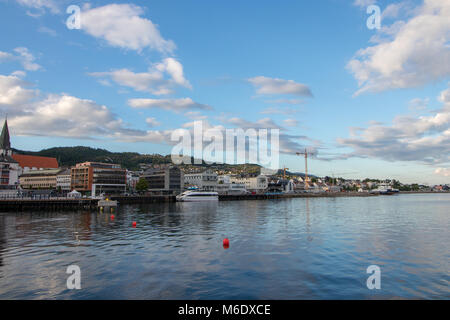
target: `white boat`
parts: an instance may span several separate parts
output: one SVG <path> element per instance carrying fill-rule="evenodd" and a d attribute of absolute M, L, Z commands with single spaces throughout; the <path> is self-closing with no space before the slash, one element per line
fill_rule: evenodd
<path fill-rule="evenodd" d="M 177 201 L 218 201 L 218 193 L 216 192 L 196 191 L 186 191 L 176 197 Z"/>

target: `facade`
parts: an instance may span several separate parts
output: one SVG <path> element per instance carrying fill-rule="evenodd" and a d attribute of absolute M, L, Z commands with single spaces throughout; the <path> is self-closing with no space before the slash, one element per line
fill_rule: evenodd
<path fill-rule="evenodd" d="M 230 176 L 226 175 L 223 175 L 218 177 L 218 182 L 216 187 L 216 191 L 220 194 L 227 195 L 246 194 L 247 192 L 246 187 L 244 183 L 240 183 L 232 182 Z"/>
<path fill-rule="evenodd" d="M 198 187 L 199 190 L 206 191 L 216 191 L 217 184 L 218 182 L 218 178 L 217 173 L 216 173 L 209 169 L 199 173 L 187 174 L 184 175 L 184 182 L 185 186 L 193 186 Z"/>
<path fill-rule="evenodd" d="M 267 176 L 263 175 L 259 175 L 256 177 L 230 177 L 231 184 L 232 183 L 243 183 L 248 191 L 253 192 L 260 193 L 265 191 L 269 186 L 269 180 Z"/>
<path fill-rule="evenodd" d="M 126 187 L 127 181 L 126 174 L 126 170 L 121 168 L 119 164 L 114 164 L 94 162 L 78 163 L 76 166 L 71 168 L 71 189 L 86 193 L 90 192 L 91 196 L 98 196 L 102 194 L 121 194 L 126 192 Z"/>
<path fill-rule="evenodd" d="M 148 190 L 153 192 L 170 193 L 181 193 L 184 189 L 184 174 L 178 167 L 174 166 L 168 166 L 164 167 L 151 168 L 147 170 L 143 173 L 141 177 L 147 180 L 149 186 Z"/>
<path fill-rule="evenodd" d="M 135 172 L 127 170 L 127 186 L 129 189 L 130 190 L 136 190 L 136 186 L 139 180 L 139 174 Z"/>
<path fill-rule="evenodd" d="M 55 190 L 57 187 L 57 177 L 61 170 L 59 169 L 46 169 L 42 170 L 32 170 L 22 174 L 19 179 L 21 188 L 25 190 L 36 190 L 40 189 L 51 190 Z"/>
<path fill-rule="evenodd" d="M 65 169 L 60 171 L 56 178 L 56 189 L 65 192 L 71 191 L 71 170 L 69 169 Z"/>

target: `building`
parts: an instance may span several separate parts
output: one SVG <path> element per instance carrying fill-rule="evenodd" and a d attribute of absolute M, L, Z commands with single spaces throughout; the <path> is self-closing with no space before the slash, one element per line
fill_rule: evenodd
<path fill-rule="evenodd" d="M 17 161 L 13 157 L 10 140 L 9 130 L 7 120 L 5 120 L 0 137 L 0 186 L 17 186 L 19 181 L 19 165 Z"/>
<path fill-rule="evenodd" d="M 127 186 L 129 190 L 134 191 L 136 190 L 136 186 L 139 180 L 139 173 L 132 171 L 127 170 Z"/>
<path fill-rule="evenodd" d="M 25 173 L 29 171 L 41 170 L 46 169 L 58 169 L 59 167 L 58 162 L 56 158 L 30 155 L 13 154 L 12 156 L 14 160 L 18 162 L 21 169 L 21 173 Z"/>
<path fill-rule="evenodd" d="M 27 172 L 22 174 L 19 178 L 21 188 L 25 190 L 37 190 L 41 189 L 50 190 L 55 190 L 57 187 L 57 178 L 58 174 L 63 170 L 60 169 L 44 169 L 40 170 L 31 170 Z"/>
<path fill-rule="evenodd" d="M 200 190 L 205 191 L 216 191 L 218 181 L 218 177 L 216 173 L 209 169 L 199 173 L 184 174 L 184 182 L 185 186 L 196 187 Z"/>
<path fill-rule="evenodd" d="M 268 189 L 269 185 L 269 180 L 267 176 L 263 175 L 259 175 L 255 177 L 244 177 L 238 176 L 230 177 L 231 184 L 232 183 L 243 183 L 245 186 L 247 191 L 259 193 L 263 192 Z"/>
<path fill-rule="evenodd" d="M 149 187 L 148 191 L 157 192 L 170 194 L 173 193 L 181 193 L 184 189 L 184 174 L 178 167 L 174 166 L 162 166 L 148 169 L 143 173 L 141 177 L 147 180 Z"/>
<path fill-rule="evenodd" d="M 223 176 L 218 176 L 218 182 L 216 187 L 216 191 L 220 194 L 227 195 L 233 195 L 246 194 L 247 192 L 246 187 L 244 183 L 240 183 L 232 182 L 230 176 L 226 175 L 221 175 Z"/>
<path fill-rule="evenodd" d="M 126 170 L 121 168 L 121 166 L 117 164 L 102 163 L 96 162 L 85 162 L 77 164 L 75 167 L 71 167 L 71 189 L 84 193 L 89 193 L 93 196 L 98 196 L 102 194 L 121 194 L 126 192 L 127 179 L 126 174 Z"/>
<path fill-rule="evenodd" d="M 58 191 L 67 192 L 71 191 L 71 169 L 65 169 L 60 171 L 56 178 L 56 188 Z"/>

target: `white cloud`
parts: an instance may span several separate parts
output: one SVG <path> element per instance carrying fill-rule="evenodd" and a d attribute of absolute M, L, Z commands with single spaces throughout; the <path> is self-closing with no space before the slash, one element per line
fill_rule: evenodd
<path fill-rule="evenodd" d="M 429 104 L 429 98 L 422 99 L 420 98 L 416 98 L 409 101 L 409 109 L 415 111 L 419 111 L 427 109 L 427 108 Z"/>
<path fill-rule="evenodd" d="M 377 92 L 391 89 L 417 87 L 433 81 L 442 80 L 450 75 L 450 48 L 449 44 L 450 38 L 450 0 L 426 0 L 423 5 L 415 10 L 416 14 L 406 22 L 398 21 L 392 25 L 392 28 L 386 27 L 381 29 L 379 34 L 375 39 L 378 44 L 359 50 L 347 66 L 358 82 L 360 88 L 355 95 L 365 92 Z"/>
<path fill-rule="evenodd" d="M 149 127 L 156 127 L 160 125 L 160 123 L 153 117 L 149 117 L 147 118 L 146 119 L 146 123 L 147 123 Z"/>
<path fill-rule="evenodd" d="M 368 7 L 368 6 L 376 3 L 376 0 L 355 0 L 353 4 L 353 5 L 358 6 L 364 8 Z"/>
<path fill-rule="evenodd" d="M 404 115 L 395 117 L 391 125 L 386 125 L 374 123 L 367 128 L 357 128 L 353 133 L 351 138 L 337 140 L 342 145 L 352 148 L 354 151 L 352 155 L 357 156 L 377 158 L 392 161 L 414 161 L 431 164 L 442 164 L 450 162 L 450 89 L 442 91 L 438 99 L 443 103 L 443 107 L 439 110 L 435 111 L 432 115 L 413 117 Z"/>
<path fill-rule="evenodd" d="M 19 47 L 13 50 L 19 55 L 19 59 L 26 71 L 36 71 L 42 68 L 42 67 L 34 62 L 36 58 L 31 54 L 27 48 L 23 47 Z"/>
<path fill-rule="evenodd" d="M 29 86 L 29 84 L 21 79 L 16 75 L 4 76 L 6 75 L 0 75 L 0 107 L 4 108 L 9 114 L 14 114 L 22 112 L 23 110 L 27 108 L 27 103 L 39 95 L 39 91 L 25 88 Z"/>
<path fill-rule="evenodd" d="M 182 112 L 194 109 L 208 110 L 212 110 L 212 107 L 208 105 L 198 103 L 194 101 L 190 98 L 181 98 L 179 99 L 132 99 L 128 100 L 128 105 L 134 108 L 146 109 L 157 108 L 177 112 Z"/>
<path fill-rule="evenodd" d="M 54 30 L 50 28 L 43 26 L 41 26 L 38 30 L 38 32 L 47 34 L 53 37 L 56 37 L 57 36 L 57 32 Z"/>
<path fill-rule="evenodd" d="M 32 16 L 36 15 L 38 16 L 42 14 L 47 10 L 50 10 L 51 13 L 56 14 L 60 12 L 60 10 L 58 6 L 56 1 L 52 0 L 16 0 L 16 2 L 25 7 L 33 9 L 36 9 L 40 11 L 40 13 L 33 13 L 29 12 L 29 15 L 33 15 Z"/>
<path fill-rule="evenodd" d="M 65 94 L 53 94 L 43 95 L 37 90 L 27 89 L 30 84 L 15 76 L 0 75 L 0 111 L 7 114 L 10 127 L 14 135 L 45 136 L 51 136 L 86 139 L 99 138 L 106 138 L 124 141 L 160 142 L 169 141 L 170 132 L 146 131 L 127 128 L 124 122 L 114 114 L 105 106 L 88 99 L 82 99 Z"/>
<path fill-rule="evenodd" d="M 287 119 L 283 120 L 284 124 L 289 127 L 297 127 L 298 125 L 298 120 L 294 119 Z"/>
<path fill-rule="evenodd" d="M 450 168 L 438 168 L 433 172 L 437 175 L 440 175 L 446 177 L 450 177 Z"/>
<path fill-rule="evenodd" d="M 30 71 L 36 71 L 42 68 L 40 65 L 34 62 L 36 59 L 33 54 L 31 54 L 27 47 L 18 47 L 13 50 L 13 53 L 9 53 L 0 51 L 0 62 L 3 61 L 18 61 L 22 65 L 25 70 Z"/>
<path fill-rule="evenodd" d="M 133 88 L 135 91 L 148 92 L 157 95 L 166 95 L 174 92 L 174 87 L 182 87 L 191 88 L 191 84 L 184 77 L 183 67 L 180 62 L 173 58 L 165 58 L 162 62 L 152 65 L 147 72 L 136 73 L 128 69 L 113 70 L 106 72 L 98 72 L 90 73 L 89 75 L 100 78 L 108 78 L 120 85 Z"/>
<path fill-rule="evenodd" d="M 164 39 L 161 35 L 157 26 L 151 20 L 141 17 L 145 13 L 141 7 L 131 4 L 109 4 L 104 6 L 93 8 L 87 6 L 82 10 L 81 19 L 81 28 L 91 36 L 105 40 L 111 46 L 139 51 L 148 48 L 164 53 L 172 53 L 176 47 L 173 41 Z"/>
<path fill-rule="evenodd" d="M 297 83 L 292 80 L 287 80 L 275 78 L 271 78 L 262 76 L 251 78 L 247 80 L 256 87 L 258 94 L 270 95 L 274 94 L 289 94 L 301 96 L 307 96 L 311 98 L 312 94 L 308 86 L 303 84 Z"/>

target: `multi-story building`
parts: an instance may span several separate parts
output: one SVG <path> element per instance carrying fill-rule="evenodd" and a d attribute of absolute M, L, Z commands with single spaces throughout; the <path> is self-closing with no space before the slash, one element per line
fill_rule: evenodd
<path fill-rule="evenodd" d="M 255 177 L 248 177 L 234 176 L 230 177 L 231 184 L 232 183 L 243 183 L 245 186 L 247 191 L 254 192 L 258 193 L 263 192 L 268 188 L 269 184 L 269 180 L 267 176 L 263 175 L 259 175 Z"/>
<path fill-rule="evenodd" d="M 218 178 L 217 173 L 216 173 L 209 169 L 202 172 L 187 174 L 184 175 L 184 182 L 185 186 L 197 187 L 199 190 L 206 191 L 215 191 L 217 186 Z"/>
<path fill-rule="evenodd" d="M 57 187 L 57 177 L 61 170 L 62 169 L 45 169 L 41 170 L 31 170 L 23 174 L 19 177 L 20 185 L 22 189 L 31 190 L 29 189 L 36 190 L 40 189 L 51 190 L 55 190 Z"/>
<path fill-rule="evenodd" d="M 56 189 L 65 192 L 71 191 L 71 170 L 69 169 L 64 169 L 57 175 L 56 180 Z"/>
<path fill-rule="evenodd" d="M 162 166 L 148 169 L 143 173 L 141 177 L 147 180 L 149 186 L 148 190 L 153 192 L 168 193 L 166 194 L 175 193 L 179 193 L 183 191 L 184 187 L 184 176 L 182 171 L 178 167 L 174 166 Z"/>
<path fill-rule="evenodd" d="M 93 196 L 97 196 L 103 194 L 121 194 L 126 192 L 126 185 L 127 181 L 126 174 L 126 170 L 121 168 L 121 166 L 117 164 L 102 163 L 96 162 L 83 162 L 85 163 L 80 163 L 71 168 L 71 189 L 84 193 L 89 193 Z"/>

